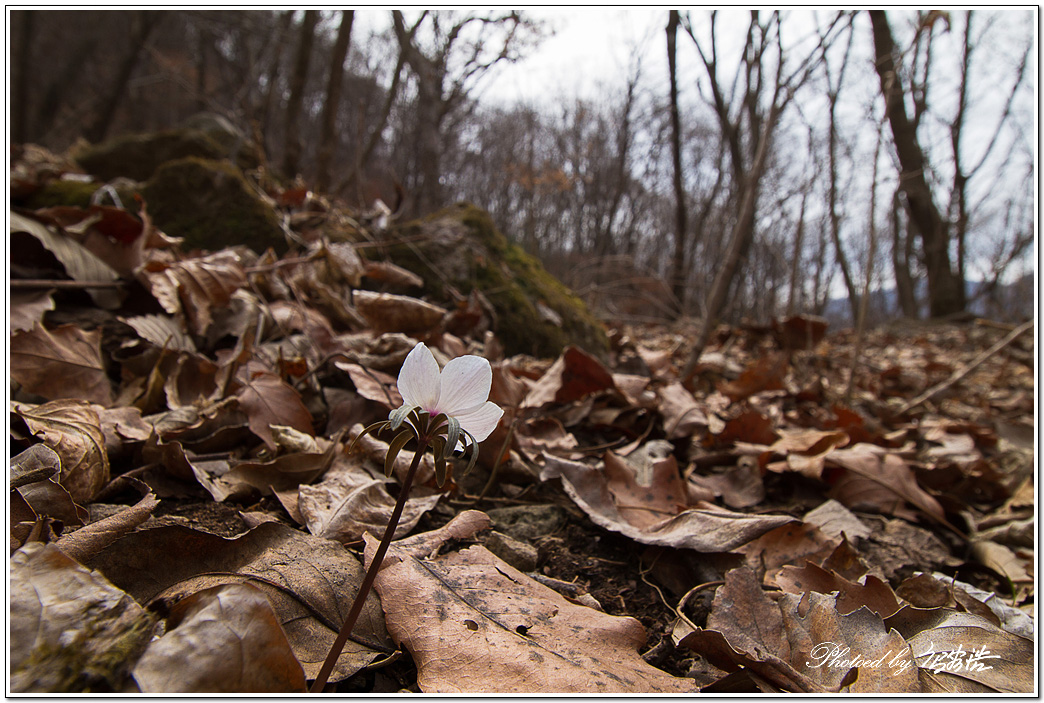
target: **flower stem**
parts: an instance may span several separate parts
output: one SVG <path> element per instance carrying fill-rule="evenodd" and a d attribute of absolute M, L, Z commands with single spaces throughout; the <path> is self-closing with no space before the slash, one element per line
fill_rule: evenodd
<path fill-rule="evenodd" d="M 391 542 L 410 490 L 416 471 L 428 445 L 423 439 L 415 451 L 413 460 L 405 476 L 394 508 L 383 537 L 375 553 L 351 608 L 330 651 L 310 689 L 310 693 L 322 692 L 325 687 L 335 663 L 340 656 L 358 618 Z"/>

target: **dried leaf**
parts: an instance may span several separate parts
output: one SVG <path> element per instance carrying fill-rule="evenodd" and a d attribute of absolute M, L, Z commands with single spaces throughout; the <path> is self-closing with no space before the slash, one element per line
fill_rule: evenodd
<path fill-rule="evenodd" d="M 233 250 L 226 249 L 203 257 L 166 262 L 155 258 L 139 271 L 142 281 L 168 313 L 172 315 L 183 313 L 191 331 L 197 334 L 204 334 L 210 324 L 214 310 L 228 305 L 234 292 L 247 284 L 240 255 Z"/>
<path fill-rule="evenodd" d="M 307 677 L 315 679 L 362 581 L 363 572 L 357 560 L 338 543 L 304 534 L 281 523 L 264 523 L 232 540 L 177 525 L 136 531 L 119 539 L 89 562 L 143 604 L 159 600 L 174 600 L 217 585 L 247 582 L 261 590 L 270 602 Z M 353 633 L 333 671 L 331 681 L 341 681 L 392 650 L 376 595 L 371 593 Z"/>
<path fill-rule="evenodd" d="M 836 593 L 836 606 L 839 613 L 845 615 L 854 611 L 864 606 L 882 618 L 887 618 L 899 610 L 900 606 L 895 594 L 886 583 L 872 575 L 864 576 L 865 583 L 857 583 L 844 578 L 834 572 L 810 562 L 801 567 L 786 565 L 774 580 L 784 591 L 800 595 L 810 591 L 825 594 Z"/>
<path fill-rule="evenodd" d="M 688 509 L 644 528 L 637 528 L 623 518 L 613 498 L 604 472 L 586 465 L 544 454 L 545 465 L 540 475 L 541 481 L 561 477 L 563 488 L 578 506 L 597 524 L 605 528 L 625 535 L 643 544 L 687 548 L 702 552 L 724 552 L 737 548 L 782 525 L 793 522 L 793 518 L 783 515 L 749 515 L 722 510 Z"/>
<path fill-rule="evenodd" d="M 570 346 L 563 353 L 542 376 L 530 390 L 523 402 L 523 407 L 537 408 L 552 403 L 570 403 L 596 392 L 616 389 L 612 376 L 602 363 L 594 357 L 578 348 Z"/>
<path fill-rule="evenodd" d="M 170 316 L 153 314 L 130 317 L 119 317 L 118 319 L 133 328 L 140 337 L 160 348 L 189 352 L 196 352 L 196 347 L 191 336 L 187 334 L 180 323 Z"/>
<path fill-rule="evenodd" d="M 64 325 L 51 330 L 36 325 L 31 331 L 15 333 L 10 340 L 11 376 L 29 391 L 50 400 L 73 398 L 84 399 L 105 406 L 112 402 L 112 388 L 101 353 L 101 329 L 86 331 L 74 325 Z"/>
<path fill-rule="evenodd" d="M 271 425 L 286 425 L 304 432 L 313 432 L 311 415 L 297 392 L 277 375 L 271 372 L 258 370 L 250 372 L 237 396 L 240 408 L 247 414 L 249 426 L 252 432 L 264 441 L 270 449 L 275 449 L 276 445 L 271 430 Z"/>
<path fill-rule="evenodd" d="M 122 536 L 128 533 L 146 521 L 152 514 L 159 502 L 151 491 L 136 504 L 109 517 L 92 523 L 61 537 L 56 544 L 65 554 L 79 562 L 85 563 L 96 554 Z"/>
<path fill-rule="evenodd" d="M 644 629 L 634 618 L 613 616 L 573 603 L 506 564 L 480 545 L 433 559 L 424 559 L 431 542 L 408 550 L 393 544 L 375 583 L 386 612 L 389 630 L 398 642 L 410 650 L 418 667 L 418 686 L 426 693 L 613 693 L 694 692 L 692 680 L 673 677 L 645 663 L 637 652 L 646 639 Z M 377 545 L 368 543 L 368 558 Z"/>
<path fill-rule="evenodd" d="M 168 632 L 151 644 L 134 668 L 133 675 L 143 693 L 305 693 L 305 675 L 300 663 L 296 659 L 274 611 L 262 592 L 247 583 L 219 586 L 197 592 L 179 601 L 168 616 Z"/>
<path fill-rule="evenodd" d="M 967 691 L 969 683 L 977 685 L 979 691 L 1009 693 L 1030 693 L 1035 690 L 1034 645 L 1032 640 L 1006 632 L 980 616 L 947 608 L 921 609 L 907 605 L 885 621 L 887 626 L 895 629 L 908 641 L 919 666 L 930 671 L 944 688 L 954 691 Z"/>
<path fill-rule="evenodd" d="M 14 333 L 32 330 L 35 325 L 42 324 L 44 316 L 47 312 L 55 309 L 54 295 L 54 289 L 26 290 L 9 290 L 10 319 L 9 324 L 10 331 Z"/>
<path fill-rule="evenodd" d="M 94 406 L 85 401 L 67 400 L 58 400 L 35 406 L 13 403 L 13 411 L 25 421 L 31 433 L 41 437 L 45 444 L 55 451 L 61 459 L 60 483 L 68 490 L 75 502 L 85 505 L 108 483 L 110 476 L 109 463 L 98 414 Z"/>
<path fill-rule="evenodd" d="M 356 308 L 373 330 L 378 333 L 391 332 L 400 332 L 406 334 L 421 334 L 429 332 L 441 323 L 446 311 L 439 307 L 415 298 L 391 294 L 360 290 L 353 293 L 353 301 Z"/>
<path fill-rule="evenodd" d="M 735 402 L 745 399 L 760 392 L 780 390 L 786 390 L 783 380 L 788 364 L 788 356 L 781 353 L 767 353 L 750 364 L 735 381 L 719 384 L 718 390 Z"/>
<path fill-rule="evenodd" d="M 14 554 L 10 561 L 9 641 L 10 691 L 44 693 L 83 692 L 108 688 L 119 690 L 126 672 L 148 643 L 153 631 L 153 619 L 131 597 L 108 582 L 102 575 L 84 568 L 52 545 L 31 542 Z"/>
<path fill-rule="evenodd" d="M 690 436 L 697 427 L 707 427 L 708 419 L 694 397 L 681 383 L 675 382 L 658 389 L 657 394 L 659 401 L 659 411 L 663 418 L 664 427 L 669 438 L 678 438 Z"/>
<path fill-rule="evenodd" d="M 390 519 L 396 500 L 387 491 L 384 480 L 375 479 L 362 469 L 344 465 L 338 470 L 329 472 L 318 485 L 300 485 L 298 492 L 298 510 L 308 530 L 314 535 L 347 544 L 360 541 L 365 532 L 382 536 Z M 404 506 L 395 531 L 395 538 L 401 538 L 412 530 L 425 512 L 435 507 L 442 494 L 418 495 L 421 491 L 419 487 L 413 489 Z"/>
<path fill-rule="evenodd" d="M 38 221 L 10 211 L 10 233 L 25 232 L 39 241 L 62 265 L 67 273 L 72 279 L 83 282 L 111 282 L 117 280 L 118 274 L 114 269 L 72 238 L 58 232 Z M 115 290 L 97 289 L 88 289 L 88 293 L 99 307 L 113 310 L 121 304 L 120 296 Z"/>
<path fill-rule="evenodd" d="M 943 509 L 936 499 L 919 486 L 913 473 L 902 458 L 875 445 L 858 444 L 846 449 L 835 449 L 826 456 L 827 461 L 842 467 L 868 481 L 870 486 L 859 484 L 859 489 L 851 488 L 841 496 L 848 499 L 848 507 L 857 508 L 861 504 L 866 508 L 871 495 L 881 494 L 895 496 L 882 504 L 879 500 L 869 503 L 870 507 L 884 508 L 883 512 L 890 513 L 895 511 L 895 498 L 902 500 L 915 506 L 940 522 L 948 525 Z M 876 489 L 874 494 L 869 493 L 868 488 Z M 835 491 L 842 492 L 839 488 L 835 485 Z"/>

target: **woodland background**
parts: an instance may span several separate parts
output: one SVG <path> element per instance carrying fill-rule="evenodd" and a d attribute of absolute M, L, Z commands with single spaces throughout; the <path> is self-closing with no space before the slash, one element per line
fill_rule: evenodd
<path fill-rule="evenodd" d="M 766 321 L 779 314 L 809 312 L 837 321 L 855 320 L 865 292 L 872 292 L 865 314 L 874 319 L 955 315 L 967 310 L 1010 321 L 1032 315 L 1036 41 L 1032 11 L 753 12 L 662 12 L 665 33 L 633 48 L 627 73 L 606 80 L 599 99 L 549 94 L 544 101 L 513 105 L 485 98 L 505 65 L 538 51 L 553 27 L 523 12 L 288 11 L 10 11 L 10 138 L 58 150 L 122 133 L 170 128 L 203 110 L 221 115 L 262 144 L 273 174 L 360 207 L 380 198 L 393 205 L 402 186 L 404 216 L 427 213 L 453 201 L 468 200 L 490 212 L 498 226 L 598 309 L 625 319 L 696 317 Z M 650 54 L 669 53 L 670 76 L 649 70 Z M 635 305 L 634 286 L 647 292 Z M 626 281 L 630 295 L 613 294 Z"/>

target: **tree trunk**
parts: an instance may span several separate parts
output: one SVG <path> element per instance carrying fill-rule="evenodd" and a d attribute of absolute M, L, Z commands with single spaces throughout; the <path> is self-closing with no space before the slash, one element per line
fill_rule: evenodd
<path fill-rule="evenodd" d="M 341 21 L 333 51 L 321 121 L 320 145 L 317 157 L 317 175 L 315 187 L 319 192 L 326 192 L 330 182 L 330 166 L 335 148 L 340 141 L 336 134 L 336 119 L 339 108 L 344 72 L 344 64 L 350 44 L 351 31 L 354 19 L 354 11 L 349 10 L 341 12 Z"/>
<path fill-rule="evenodd" d="M 928 280 L 930 316 L 941 317 L 963 312 L 966 306 L 964 283 L 959 274 L 952 270 L 949 251 L 950 237 L 949 226 L 942 217 L 933 200 L 931 191 L 925 176 L 925 159 L 918 142 L 916 132 L 907 115 L 903 98 L 904 93 L 901 81 L 894 64 L 895 45 L 885 12 L 881 10 L 870 11 L 876 57 L 876 66 L 886 110 L 900 167 L 899 183 L 906 197 L 906 208 L 911 222 L 921 239 Z"/>
<path fill-rule="evenodd" d="M 297 175 L 302 146 L 298 131 L 298 122 L 303 103 L 304 94 L 307 81 L 315 28 L 319 19 L 319 12 L 315 10 L 306 10 L 303 19 L 293 72 L 291 76 L 290 93 L 286 111 L 283 169 L 284 176 L 292 179 Z"/>
<path fill-rule="evenodd" d="M 122 99 L 131 76 L 138 63 L 138 59 L 148 40 L 150 34 L 162 19 L 162 13 L 153 11 L 142 11 L 135 18 L 138 26 L 134 36 L 129 43 L 130 48 L 119 67 L 110 92 L 103 101 L 94 121 L 84 132 L 85 138 L 91 142 L 98 142 L 105 138 L 110 128 L 117 109 Z"/>
<path fill-rule="evenodd" d="M 690 352 L 690 356 L 682 375 L 682 379 L 689 379 L 718 322 L 718 318 L 726 302 L 728 292 L 753 239 L 754 233 L 754 222 L 760 181 L 766 168 L 770 142 L 780 111 L 780 105 L 773 104 L 759 134 L 757 152 L 741 183 L 739 211 L 731 233 L 726 256 L 714 280 L 707 304 L 707 313 L 702 321 L 699 333 Z"/>
<path fill-rule="evenodd" d="M 912 319 L 917 319 L 919 315 L 916 294 L 910 268 L 911 260 L 914 254 L 912 250 L 912 236 L 908 233 L 903 237 L 903 228 L 900 215 L 900 194 L 898 190 L 893 194 L 891 213 L 893 274 L 895 281 L 899 308 L 903 316 Z"/>
<path fill-rule="evenodd" d="M 680 20 L 679 12 L 671 9 L 667 29 L 667 42 L 670 94 L 671 138 L 671 147 L 673 167 L 673 183 L 675 198 L 675 238 L 674 257 L 671 276 L 671 286 L 678 305 L 678 315 L 684 314 L 686 307 L 686 289 L 685 252 L 688 227 L 681 152 L 681 130 L 678 97 L 676 55 L 676 38 Z"/>
<path fill-rule="evenodd" d="M 13 143 L 20 144 L 30 140 L 28 114 L 29 79 L 34 37 L 34 19 L 37 14 L 33 11 L 12 12 L 12 16 L 21 20 L 18 26 L 17 59 L 12 67 L 13 79 L 11 109 L 11 138 Z"/>

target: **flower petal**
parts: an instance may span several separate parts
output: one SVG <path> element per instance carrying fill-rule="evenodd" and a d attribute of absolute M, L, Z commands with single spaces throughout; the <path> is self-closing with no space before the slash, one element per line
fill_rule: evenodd
<path fill-rule="evenodd" d="M 494 403 L 488 401 L 454 416 L 459 420 L 462 428 L 472 434 L 477 442 L 485 440 L 497 426 L 502 416 L 504 411 Z"/>
<path fill-rule="evenodd" d="M 438 364 L 430 350 L 422 343 L 418 343 L 405 359 L 398 377 L 397 386 L 405 405 L 415 406 L 432 413 L 439 404 L 440 390 L 440 373 Z"/>
<path fill-rule="evenodd" d="M 492 373 L 489 362 L 484 358 L 472 355 L 467 355 L 451 359 L 443 369 L 441 379 L 441 391 L 439 399 L 439 410 L 451 416 L 456 416 L 461 412 L 475 407 L 487 401 L 491 387 Z"/>

